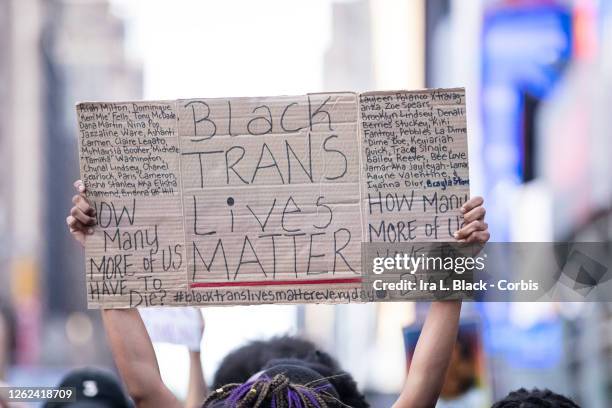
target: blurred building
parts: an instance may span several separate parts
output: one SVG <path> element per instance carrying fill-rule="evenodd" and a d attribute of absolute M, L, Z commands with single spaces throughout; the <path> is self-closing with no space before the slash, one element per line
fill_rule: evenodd
<path fill-rule="evenodd" d="M 136 62 L 127 60 L 124 49 L 126 40 L 124 22 L 110 12 L 108 0 L 54 0 L 49 3 L 42 39 L 42 48 L 46 88 L 45 101 L 45 124 L 47 136 L 45 141 L 46 165 L 44 170 L 47 201 L 44 216 L 46 229 L 44 269 L 49 296 L 47 303 L 51 310 L 65 313 L 76 310 L 82 310 L 86 302 L 85 298 L 82 251 L 78 250 L 65 228 L 66 209 L 74 192 L 72 182 L 79 176 L 78 163 L 75 104 L 81 101 L 120 100 L 142 99 L 142 69 Z"/>
<path fill-rule="evenodd" d="M 4 379 L 9 365 L 12 352 L 9 342 L 10 330 L 7 319 L 3 314 L 10 295 L 8 276 L 10 255 L 9 242 L 9 234 L 11 226 L 9 220 L 9 214 L 10 202 L 8 201 L 11 179 L 9 172 L 11 168 L 10 161 L 10 139 L 6 124 L 9 117 L 9 106 L 6 102 L 9 98 L 10 92 L 8 79 L 10 70 L 9 58 L 10 52 L 9 44 L 10 24 L 9 3 L 3 0 L 0 4 L 0 100 L 4 101 L 0 105 L 0 174 L 4 175 L 0 180 L 0 382 Z"/>
<path fill-rule="evenodd" d="M 9 175 L 10 164 L 9 159 L 9 146 L 10 141 L 5 124 L 9 114 L 9 105 L 5 102 L 0 104 L 0 173 L 6 175 L 0 182 L 0 289 L 0 298 L 4 298 L 8 297 L 9 293 L 7 289 L 8 278 L 7 277 L 9 268 L 8 261 L 10 252 L 8 251 L 9 223 L 8 213 L 9 211 L 7 199 L 9 192 L 9 184 L 11 179 Z M 3 1 L 0 6 L 0 100 L 7 101 L 9 97 L 9 85 L 8 81 L 9 75 L 9 33 L 10 29 L 9 20 L 9 2 Z"/>
<path fill-rule="evenodd" d="M 337 91 L 341 90 L 354 91 L 368 90 L 372 88 L 374 80 L 374 70 L 370 8 L 369 2 L 364 0 L 349 2 L 332 3 L 332 12 L 331 43 L 325 54 L 324 65 L 324 90 Z"/>
<path fill-rule="evenodd" d="M 104 338 L 92 335 L 97 329 L 98 313 L 82 314 L 86 307 L 82 251 L 69 235 L 65 223 L 66 213 L 74 193 L 73 182 L 79 175 L 75 104 L 81 101 L 120 100 L 142 99 L 142 71 L 139 63 L 127 59 L 125 51 L 126 36 L 124 22 L 111 12 L 108 0 L 53 0 L 47 4 L 41 40 L 45 88 L 44 131 L 45 165 L 43 169 L 44 201 L 43 212 L 44 226 L 42 276 L 46 294 L 45 305 L 48 311 L 45 346 L 50 350 L 62 350 L 61 344 L 69 343 L 74 348 L 93 348 L 99 350 L 105 348 Z M 45 359 L 57 363 L 71 360 L 57 353 L 51 358 L 51 353 L 45 353 Z M 98 362 L 109 362 L 99 357 Z"/>
<path fill-rule="evenodd" d="M 43 126 L 42 99 L 42 71 L 40 53 L 40 38 L 42 2 L 34 0 L 26 1 L 2 0 L 0 4 L 1 13 L 0 66 L 1 78 L 0 93 L 2 100 L 0 111 L 0 169 L 4 177 L 0 184 L 0 241 L 2 248 L 0 252 L 0 300 L 11 305 L 13 310 L 18 313 L 17 326 L 18 348 L 16 357 L 18 361 L 33 362 L 37 357 L 40 322 L 40 271 L 42 243 L 41 213 L 39 204 L 42 199 L 42 170 L 44 159 L 42 154 Z M 28 24 L 18 23 L 27 20 Z"/>
<path fill-rule="evenodd" d="M 602 107 L 609 106 L 610 73 L 610 2 L 590 0 L 558 1 L 489 1 L 429 0 L 427 4 L 427 86 L 465 85 L 468 90 L 468 126 L 470 130 L 470 177 L 472 192 L 484 195 L 487 206 L 487 216 L 494 241 L 568 241 L 581 239 L 610 243 L 610 211 L 612 207 L 609 157 L 610 147 L 610 118 Z M 610 399 L 610 309 L 607 303 L 585 303 L 576 304 L 517 303 L 481 304 L 474 311 L 481 321 L 490 384 L 495 400 L 519 387 L 547 387 L 576 399 L 582 406 L 608 407 Z"/>
<path fill-rule="evenodd" d="M 348 90 L 357 92 L 378 89 L 399 89 L 422 88 L 424 84 L 424 20 L 425 0 L 394 0 L 384 1 L 354 0 L 332 2 L 331 42 L 325 54 L 324 65 L 324 91 Z M 388 406 L 392 404 L 403 384 L 403 374 L 406 366 L 401 332 L 395 329 L 414 321 L 414 304 L 353 304 L 349 305 L 309 305 L 301 307 L 302 328 L 307 336 L 332 353 L 367 393 L 373 406 Z"/>
<path fill-rule="evenodd" d="M 82 252 L 71 239 L 64 222 L 73 192 L 72 182 L 79 176 L 77 145 L 75 103 L 86 100 L 122 100 L 139 99 L 142 95 L 142 72 L 139 62 L 127 60 L 124 50 L 126 39 L 124 22 L 113 14 L 107 0 L 0 0 L 0 98 L 0 170 L 5 176 L 0 183 L 0 300 L 12 303 L 18 319 L 18 363 L 70 364 L 99 362 L 110 363 L 108 352 L 98 353 L 106 348 L 103 338 L 92 335 L 97 322 L 97 313 L 82 314 L 86 307 Z"/>
<path fill-rule="evenodd" d="M 331 42 L 325 53 L 323 71 L 324 90 L 335 91 L 343 90 L 356 91 L 372 89 L 374 82 L 374 69 L 372 27 L 370 4 L 368 0 L 332 3 Z M 375 341 L 375 307 L 371 305 L 353 305 L 349 307 L 345 305 L 308 305 L 299 307 L 304 317 L 302 328 L 307 336 L 338 358 L 344 369 L 348 370 L 363 387 L 368 387 L 369 358 L 355 358 L 365 349 L 369 349 Z M 355 325 L 361 325 L 364 334 L 357 337 L 352 335 Z M 353 338 L 352 342 L 347 342 L 346 338 Z"/>

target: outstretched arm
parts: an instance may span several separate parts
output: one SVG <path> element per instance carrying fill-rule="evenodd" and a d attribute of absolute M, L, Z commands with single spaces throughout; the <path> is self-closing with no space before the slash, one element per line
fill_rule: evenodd
<path fill-rule="evenodd" d="M 136 309 L 125 309 L 123 310 L 102 310 L 102 317 L 111 349 L 118 369 L 131 397 L 139 408 L 162 407 L 177 408 L 181 406 L 179 402 L 163 383 L 161 377 L 153 347 L 146 329 L 139 313 Z M 73 198 L 73 206 L 66 220 L 71 233 L 75 239 L 84 246 L 87 238 L 93 231 L 95 223 L 95 214 L 86 197 L 86 188 L 80 179 L 73 184 L 78 193 Z"/>
<path fill-rule="evenodd" d="M 190 365 L 189 382 L 187 396 L 185 404 L 185 408 L 198 408 L 202 406 L 202 404 L 206 397 L 207 393 L 207 387 L 205 381 L 201 364 L 201 355 L 200 351 L 193 351 L 189 350 Z"/>
<path fill-rule="evenodd" d="M 137 309 L 110 309 L 101 311 L 110 346 L 118 369 L 131 397 L 138 408 L 159 407 L 177 408 L 182 406 L 162 381 L 153 347 L 141 317 Z"/>
<path fill-rule="evenodd" d="M 394 408 L 401 408 L 434 407 L 437 401 L 445 379 L 457 336 L 461 306 L 461 301 L 444 301 L 432 303 L 418 341 L 405 384 L 399 398 L 394 405 Z M 455 233 L 455 238 L 460 242 L 485 244 L 489 238 L 488 225 L 484 221 L 485 211 L 482 197 L 474 197 L 464 204 L 461 211 L 464 215 L 464 226 Z"/>
<path fill-rule="evenodd" d="M 199 347 L 196 349 L 189 349 L 189 354 L 190 366 L 187 396 L 185 403 L 185 408 L 200 408 L 207 394 L 207 386 L 204 377 L 201 361 L 201 355 Z M 197 315 L 199 320 L 198 323 L 200 338 L 199 344 L 201 344 L 201 337 L 203 336 L 205 325 L 203 317 L 199 309 Z"/>
<path fill-rule="evenodd" d="M 432 302 L 427 318 L 420 335 L 411 364 L 405 385 L 399 398 L 393 408 L 434 407 L 443 385 L 446 373 L 457 336 L 458 326 L 461 307 L 461 301 Z"/>

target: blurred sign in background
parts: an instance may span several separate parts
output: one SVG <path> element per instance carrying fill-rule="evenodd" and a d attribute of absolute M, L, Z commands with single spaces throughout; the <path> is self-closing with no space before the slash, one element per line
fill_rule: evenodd
<path fill-rule="evenodd" d="M 467 90 L 472 193 L 485 196 L 493 241 L 546 241 L 584 237 L 591 240 L 609 240 L 611 232 L 612 120 L 612 2 L 601 0 L 496 1 L 490 0 L 295 0 L 165 1 L 149 0 L 0 0 L 0 343 L 0 379 L 21 385 L 52 385 L 71 367 L 87 364 L 113 367 L 97 313 L 86 311 L 82 252 L 66 232 L 65 219 L 72 194 L 72 181 L 78 177 L 75 102 L 86 100 L 117 100 L 289 94 L 319 91 L 466 86 Z M 576 398 L 584 407 L 605 407 L 612 396 L 612 311 L 608 304 L 498 304 L 465 305 L 464 318 L 477 323 L 488 398 L 495 399 L 518 387 L 548 387 Z M 248 340 L 283 333 L 303 334 L 334 354 L 381 406 L 401 388 L 405 367 L 405 354 L 401 327 L 420 323 L 427 307 L 421 303 L 333 306 L 287 306 L 205 309 L 204 367 L 209 377 L 225 353 Z M 187 355 L 179 348 L 165 345 L 156 348 L 164 376 L 178 396 L 185 393 L 188 370 Z"/>

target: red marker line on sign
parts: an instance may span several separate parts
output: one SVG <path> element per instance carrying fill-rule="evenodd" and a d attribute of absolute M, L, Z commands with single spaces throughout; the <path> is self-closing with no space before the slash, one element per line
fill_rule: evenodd
<path fill-rule="evenodd" d="M 225 287 L 240 287 L 247 286 L 245 287 L 264 286 L 280 286 L 303 285 L 316 285 L 339 284 L 353 284 L 355 283 L 362 284 L 362 278 L 346 278 L 344 279 L 329 279 L 307 280 L 293 280 L 271 281 L 256 281 L 234 282 L 195 282 L 191 284 L 191 288 L 202 288 Z"/>

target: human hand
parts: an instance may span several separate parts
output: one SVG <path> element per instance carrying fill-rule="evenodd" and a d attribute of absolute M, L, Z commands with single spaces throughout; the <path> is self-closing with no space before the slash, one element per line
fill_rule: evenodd
<path fill-rule="evenodd" d="M 74 205 L 70 210 L 68 217 L 66 218 L 66 222 L 69 228 L 70 232 L 74 239 L 84 246 L 87 236 L 93 234 L 93 226 L 96 224 L 95 211 L 86 198 L 86 188 L 81 180 L 76 180 L 73 184 L 78 193 L 72 197 L 72 202 Z"/>
<path fill-rule="evenodd" d="M 486 211 L 483 205 L 484 200 L 481 196 L 476 196 L 467 201 L 461 208 L 461 212 L 463 213 L 464 223 L 461 229 L 455 232 L 454 236 L 457 241 L 461 243 L 473 243 L 484 244 L 489 240 L 490 236 L 488 229 L 488 225 L 484 220 Z"/>

